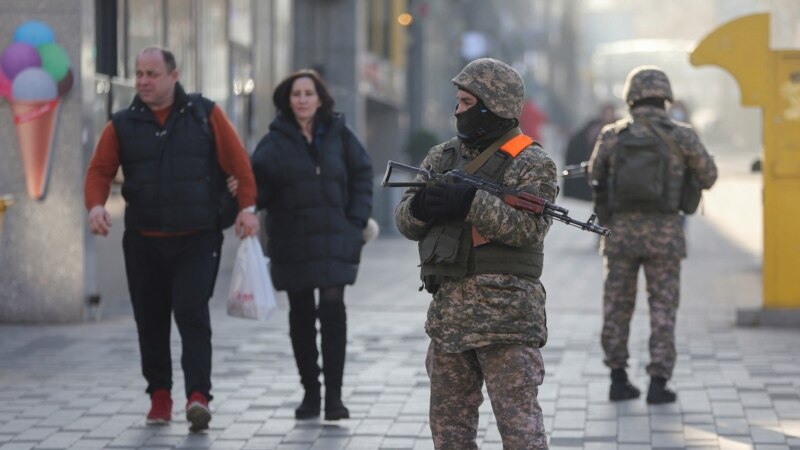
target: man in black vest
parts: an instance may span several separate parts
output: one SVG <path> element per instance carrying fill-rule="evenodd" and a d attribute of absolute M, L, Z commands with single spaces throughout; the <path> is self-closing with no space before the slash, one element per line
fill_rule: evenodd
<path fill-rule="evenodd" d="M 422 278 L 425 288 L 434 295 L 427 314 L 426 331 L 431 339 L 425 364 L 431 381 L 430 425 L 435 448 L 475 449 L 482 386 L 486 382 L 504 449 L 548 448 L 542 414 L 537 397 L 545 373 L 540 349 L 547 340 L 544 288 L 539 280 L 543 264 L 543 242 L 552 222 L 545 216 L 528 214 L 507 205 L 500 199 L 466 184 L 429 183 L 425 188 L 409 188 L 396 210 L 396 224 L 404 236 L 419 243 Z M 524 86 L 520 75 L 508 65 L 493 59 L 483 58 L 470 62 L 452 81 L 457 86 L 455 114 L 458 136 L 430 149 L 421 166 L 437 172 L 460 169 L 499 184 L 525 191 L 553 202 L 558 191 L 556 166 L 540 145 L 521 133 L 518 120 L 524 97 Z"/>
<path fill-rule="evenodd" d="M 182 340 L 182 364 L 187 399 L 186 412 L 191 431 L 207 430 L 211 415 L 208 403 L 211 399 L 211 330 L 208 303 L 213 291 L 219 265 L 223 226 L 222 205 L 226 174 L 238 179 L 237 197 L 239 212 L 235 220 L 237 235 L 242 238 L 256 235 L 260 225 L 254 213 L 256 189 L 247 154 L 232 126 L 220 108 L 201 96 L 186 94 L 180 84 L 174 56 L 167 50 L 151 47 L 141 51 L 136 59 L 136 96 L 129 108 L 116 113 L 103 131 L 87 171 L 85 186 L 85 205 L 89 213 L 88 222 L 92 233 L 107 236 L 112 219 L 104 207 L 109 195 L 111 182 L 121 165 L 124 175 L 122 194 L 126 203 L 123 246 L 128 284 L 139 337 L 142 369 L 151 399 L 151 408 L 147 416 L 147 424 L 165 424 L 172 419 L 172 369 L 170 349 L 171 320 L 173 312 Z"/>

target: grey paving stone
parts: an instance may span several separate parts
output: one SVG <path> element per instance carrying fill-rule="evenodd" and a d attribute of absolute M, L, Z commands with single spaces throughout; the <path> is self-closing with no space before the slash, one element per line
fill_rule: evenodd
<path fill-rule="evenodd" d="M 355 436 L 351 438 L 346 447 L 347 450 L 374 450 L 379 449 L 381 444 L 383 441 L 383 436 L 376 436 Z"/>
<path fill-rule="evenodd" d="M 719 444 L 720 450 L 740 450 L 753 449 L 754 445 L 752 441 L 749 437 L 736 437 L 738 438 L 722 437 L 722 435 L 719 439 Z"/>
<path fill-rule="evenodd" d="M 213 443 L 211 448 L 215 449 L 226 450 L 235 450 L 242 449 L 246 445 L 246 441 L 242 440 L 228 440 L 216 439 Z"/>
<path fill-rule="evenodd" d="M 254 436 L 261 427 L 261 423 L 243 423 L 235 422 L 224 429 L 224 430 L 220 435 L 220 439 L 247 440 Z"/>
<path fill-rule="evenodd" d="M 80 439 L 72 445 L 69 449 L 72 450 L 98 450 L 106 448 L 111 442 L 111 440 L 103 439 Z"/>
<path fill-rule="evenodd" d="M 681 432 L 653 432 L 651 436 L 651 445 L 653 449 L 670 449 L 685 448 L 684 434 Z"/>
<path fill-rule="evenodd" d="M 617 450 L 617 444 L 614 442 L 585 442 L 583 448 L 585 450 Z"/>
<path fill-rule="evenodd" d="M 81 432 L 58 432 L 49 436 L 37 446 L 37 448 L 46 449 L 62 449 L 69 448 L 80 440 L 85 434 Z"/>
<path fill-rule="evenodd" d="M 53 427 L 41 427 L 37 426 L 27 429 L 13 438 L 13 441 L 40 441 L 45 439 L 52 435 L 58 431 L 58 429 Z"/>
<path fill-rule="evenodd" d="M 336 450 L 345 449 L 350 439 L 349 437 L 320 437 L 311 445 L 310 449 L 317 450 Z"/>
<path fill-rule="evenodd" d="M 183 392 L 179 340 L 173 338 L 175 417 L 170 427 L 145 427 L 143 418 L 149 406 L 139 371 L 135 327 L 129 317 L 112 322 L 52 327 L 0 326 L 0 371 L 13 366 L 12 380 L 0 386 L 0 444 L 32 448 L 47 442 L 41 431 L 83 434 L 72 446 L 76 448 L 226 448 L 272 449 L 347 448 L 433 448 L 427 419 L 429 382 L 423 366 L 428 341 L 423 329 L 428 297 L 417 292 L 416 249 L 407 241 L 392 239 L 367 246 L 359 282 L 348 291 L 349 343 L 343 396 L 354 418 L 333 426 L 322 421 L 294 421 L 293 411 L 303 395 L 292 359 L 285 308 L 270 321 L 257 323 L 226 317 L 220 296 L 211 301 L 214 332 L 214 416 L 209 433 L 190 435 L 182 412 Z M 798 352 L 800 337 L 796 331 L 735 328 L 731 298 L 739 298 L 748 288 L 730 281 L 742 274 L 730 264 L 753 261 L 710 232 L 704 218 L 692 223 L 695 240 L 685 265 L 682 303 L 678 319 L 678 361 L 671 384 L 680 396 L 674 405 L 648 406 L 643 399 L 612 404 L 607 400 L 609 379 L 598 340 L 601 323 L 600 290 L 603 266 L 591 245 L 579 249 L 574 231 L 555 227 L 548 238 L 548 251 L 561 255 L 562 260 L 548 265 L 543 281 L 547 287 L 550 342 L 542 350 L 547 373 L 539 398 L 554 448 L 638 450 L 657 448 L 718 449 L 800 448 L 800 392 Z M 634 383 L 646 390 L 647 340 L 650 332 L 642 285 L 631 331 L 630 375 Z M 503 448 L 488 398 L 480 408 L 479 441 L 482 450 Z M 578 270 L 584 283 L 570 282 Z M 223 266 L 220 286 L 226 284 Z"/>
<path fill-rule="evenodd" d="M 321 432 L 319 428 L 312 428 L 295 428 L 288 432 L 284 437 L 283 442 L 290 443 L 313 443 L 319 436 Z"/>
<path fill-rule="evenodd" d="M 37 442 L 10 442 L 4 444 L 0 446 L 0 450 L 28 450 L 33 449 Z"/>
<path fill-rule="evenodd" d="M 392 428 L 393 421 L 389 419 L 364 419 L 356 430 L 359 435 L 377 435 L 384 436 Z"/>
<path fill-rule="evenodd" d="M 431 439 L 422 439 L 424 440 L 417 439 L 414 444 L 413 450 L 435 450 L 434 447 L 433 443 Z"/>
<path fill-rule="evenodd" d="M 751 429 L 750 435 L 754 443 L 759 444 L 786 444 L 786 436 L 779 430 L 774 430 L 757 426 L 752 426 Z"/>
<path fill-rule="evenodd" d="M 424 422 L 414 422 L 402 423 L 394 422 L 386 433 L 387 436 L 392 437 L 415 437 L 419 435 L 421 431 L 426 425 Z"/>

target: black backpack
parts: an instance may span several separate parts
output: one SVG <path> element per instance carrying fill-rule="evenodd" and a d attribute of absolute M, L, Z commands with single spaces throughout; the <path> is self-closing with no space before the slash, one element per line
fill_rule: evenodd
<path fill-rule="evenodd" d="M 672 152 L 679 156 L 684 168 L 680 192 L 679 205 L 679 209 L 685 214 L 691 214 L 695 213 L 702 198 L 702 186 L 694 171 L 686 165 L 686 161 L 683 153 L 672 138 L 657 127 L 652 127 L 648 122 L 644 123 L 663 140 Z"/>
<path fill-rule="evenodd" d="M 226 181 L 227 177 L 219 164 L 217 158 L 214 158 L 214 164 L 211 175 L 212 188 L 217 192 L 218 200 L 217 206 L 219 221 L 219 228 L 223 230 L 229 228 L 234 224 L 239 211 L 238 200 L 228 191 Z M 203 127 L 207 129 L 213 140 L 214 136 L 208 120 L 214 107 L 214 102 L 204 97 L 198 93 L 194 93 L 188 95 L 196 118 L 200 121 Z"/>
<path fill-rule="evenodd" d="M 631 135 L 627 127 L 618 132 L 619 144 L 612 157 L 612 171 L 609 178 L 608 193 L 609 208 L 613 212 L 652 212 L 675 213 L 682 210 L 686 215 L 696 212 L 701 196 L 701 187 L 693 172 L 686 166 L 681 178 L 672 177 L 670 172 L 671 152 L 677 153 L 683 163 L 685 160 L 682 151 L 670 137 L 657 127 L 653 127 L 648 121 L 642 121 L 658 138 L 652 136 L 636 137 Z"/>

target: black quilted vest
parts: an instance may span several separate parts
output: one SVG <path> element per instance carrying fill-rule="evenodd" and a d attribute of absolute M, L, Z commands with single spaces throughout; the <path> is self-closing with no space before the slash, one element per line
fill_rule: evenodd
<path fill-rule="evenodd" d="M 218 197 L 220 178 L 213 137 L 210 127 L 197 102 L 211 102 L 197 95 L 188 96 L 180 85 L 176 83 L 175 100 L 165 125 L 161 126 L 149 108 L 136 96 L 129 108 L 115 113 L 112 120 L 120 145 L 120 162 L 124 176 L 122 195 L 126 202 L 125 221 L 126 229 L 173 232 L 179 231 L 219 229 Z"/>

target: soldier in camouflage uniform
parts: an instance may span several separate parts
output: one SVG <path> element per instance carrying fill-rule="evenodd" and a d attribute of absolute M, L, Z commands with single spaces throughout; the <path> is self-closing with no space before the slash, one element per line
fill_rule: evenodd
<path fill-rule="evenodd" d="M 419 243 L 423 286 L 434 295 L 428 311 L 425 329 L 431 339 L 426 360 L 426 368 L 431 382 L 430 423 L 435 449 L 475 449 L 480 406 L 483 401 L 481 390 L 485 381 L 505 449 L 547 449 L 547 442 L 541 409 L 537 401 L 538 387 L 543 382 L 544 368 L 539 348 L 547 341 L 544 287 L 540 281 L 543 257 L 543 241 L 552 222 L 550 218 L 528 214 L 506 205 L 498 198 L 464 183 L 452 184 L 428 182 L 425 188 L 409 188 L 396 210 L 396 224 L 404 236 Z M 550 201 L 554 200 L 558 190 L 555 164 L 539 145 L 521 133 L 518 126 L 524 93 L 523 80 L 513 68 L 497 60 L 485 58 L 470 62 L 452 81 L 457 86 L 455 114 L 459 136 L 431 148 L 421 165 L 436 172 L 459 169 L 504 185 L 521 189 Z"/>
<path fill-rule="evenodd" d="M 665 386 L 671 377 L 676 359 L 674 328 L 679 297 L 681 259 L 687 257 L 682 214 L 678 205 L 685 171 L 690 169 L 703 189 L 711 188 L 717 177 L 717 169 L 713 160 L 690 125 L 669 119 L 665 109 L 665 102 L 674 100 L 669 81 L 663 70 L 653 66 L 642 66 L 633 70 L 628 76 L 624 90 L 631 116 L 606 126 L 597 140 L 589 166 L 590 180 L 594 193 L 594 206 L 601 222 L 612 229 L 613 235 L 602 239 L 601 248 L 605 264 L 604 307 L 604 322 L 601 339 L 605 355 L 605 363 L 611 370 L 610 401 L 639 398 L 639 390 L 629 382 L 627 372 L 629 326 L 634 309 L 639 267 L 643 266 L 647 285 L 651 333 L 649 341 L 650 362 L 646 371 L 651 377 L 647 400 L 651 404 L 675 402 L 676 394 Z M 665 190 L 668 198 L 655 207 L 639 206 L 625 208 L 612 200 L 612 178 L 624 176 L 622 166 L 617 156 L 626 142 L 645 142 L 649 139 L 657 141 L 667 156 L 670 185 Z"/>

